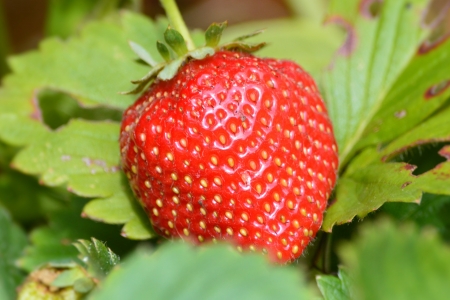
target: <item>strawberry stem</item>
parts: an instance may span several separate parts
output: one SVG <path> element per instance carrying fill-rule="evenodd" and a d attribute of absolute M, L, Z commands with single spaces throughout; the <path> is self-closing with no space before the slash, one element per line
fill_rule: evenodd
<path fill-rule="evenodd" d="M 186 43 L 188 50 L 190 51 L 196 49 L 192 39 L 190 35 L 187 27 L 182 17 L 175 0 L 160 0 L 161 3 L 165 11 L 171 25 L 175 29 L 182 35 Z"/>

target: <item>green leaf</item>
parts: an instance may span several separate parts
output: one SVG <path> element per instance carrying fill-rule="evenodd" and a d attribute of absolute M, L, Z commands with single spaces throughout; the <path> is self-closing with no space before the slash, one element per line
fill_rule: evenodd
<path fill-rule="evenodd" d="M 182 63 L 186 60 L 184 59 L 186 58 L 182 57 L 172 61 L 168 64 L 158 73 L 157 77 L 162 80 L 169 80 L 173 78 L 177 72 Z"/>
<path fill-rule="evenodd" d="M 326 11 L 327 4 L 328 4 L 326 0 L 318 0 L 314 1 L 304 0 L 286 0 L 284 1 L 290 10 L 294 15 L 299 16 L 303 18 L 311 19 L 317 22 L 322 22 Z"/>
<path fill-rule="evenodd" d="M 41 90 L 38 95 L 38 102 L 40 109 L 42 121 L 49 127 L 54 130 L 68 123 L 72 119 L 82 119 L 96 121 L 109 120 L 119 122 L 122 118 L 122 111 L 115 109 L 111 109 L 103 106 L 93 107 L 83 107 L 73 98 L 70 95 L 56 91 L 47 89 L 45 90 Z"/>
<path fill-rule="evenodd" d="M 450 141 L 450 108 L 447 108 L 431 118 L 417 126 L 413 129 L 399 137 L 389 144 L 382 150 L 381 154 L 384 160 L 388 160 L 397 155 L 407 151 L 411 148 L 430 143 Z"/>
<path fill-rule="evenodd" d="M 43 124 L 36 120 L 30 119 L 29 117 L 21 116 L 17 114 L 13 113 L 3 113 L 0 109 L 0 138 L 7 143 L 16 146 L 21 146 L 36 141 L 36 142 L 46 137 L 49 133 L 47 128 L 45 128 Z M 0 90 L 0 107 L 5 103 L 1 101 L 2 95 L 2 90 Z"/>
<path fill-rule="evenodd" d="M 154 57 L 157 52 L 151 49 L 162 34 L 159 30 L 149 19 L 125 11 L 120 17 L 111 18 L 107 21 L 91 23 L 84 28 L 81 35 L 64 42 L 54 38 L 47 39 L 41 43 L 39 51 L 35 51 L 10 58 L 9 62 L 12 69 L 13 74 L 5 78 L 3 87 L 0 91 L 0 115 L 11 113 L 36 121 L 40 121 L 40 113 L 35 101 L 36 92 L 42 89 L 52 89 L 69 94 L 83 105 L 103 105 L 120 109 L 126 108 L 135 100 L 135 96 L 124 96 L 117 93 L 129 88 L 128 80 L 132 78 L 138 78 L 147 72 L 147 67 L 133 62 L 134 54 L 127 44 L 127 40 L 132 40 L 149 50 L 150 54 Z M 4 134 L 1 129 L 0 138 Z"/>
<path fill-rule="evenodd" d="M 336 200 L 332 202 L 326 213 L 322 229 L 330 232 L 334 224 L 342 224 L 350 221 L 357 215 L 361 218 L 365 216 L 369 213 L 376 210 L 386 202 L 415 202 L 419 203 L 422 197 L 422 193 L 429 193 L 450 195 L 450 187 L 449 183 L 450 173 L 450 146 L 445 146 L 439 153 L 447 159 L 430 170 L 420 175 L 416 176 L 411 173 L 416 167 L 408 164 L 398 163 L 382 163 L 380 153 L 370 148 L 363 152 L 351 162 L 346 172 L 339 180 L 336 190 Z"/>
<path fill-rule="evenodd" d="M 79 293 L 87 293 L 92 290 L 95 286 L 95 284 L 92 279 L 91 279 L 87 277 L 81 277 L 74 282 L 74 290 Z"/>
<path fill-rule="evenodd" d="M 203 48 L 198 48 L 188 53 L 189 56 L 195 59 L 200 60 L 206 57 L 206 56 L 210 56 L 214 55 L 215 52 L 213 48 L 209 47 L 201 47 Z"/>
<path fill-rule="evenodd" d="M 149 52 L 142 46 L 132 41 L 129 41 L 129 44 L 132 49 L 136 54 L 136 55 L 150 66 L 155 66 L 157 63 L 153 58 Z"/>
<path fill-rule="evenodd" d="M 48 6 L 46 23 L 45 24 L 45 30 L 46 34 L 51 36 L 54 35 L 62 37 L 67 37 L 76 32 L 81 23 L 89 14 L 95 5 L 95 1 L 84 0 L 78 1 L 68 1 L 50 0 Z"/>
<path fill-rule="evenodd" d="M 160 17 L 156 20 L 152 20 L 142 14 L 131 13 L 125 11 L 120 15 L 121 19 L 121 24 L 123 27 L 124 34 L 128 40 L 132 40 L 142 46 L 154 58 L 158 57 L 158 50 L 154 47 L 158 40 L 164 40 L 164 32 L 167 27 L 168 21 L 162 17 Z"/>
<path fill-rule="evenodd" d="M 257 44 L 253 43 L 248 43 L 240 41 L 235 41 L 237 42 L 232 42 L 224 44 L 222 48 L 233 51 L 236 51 L 253 52 L 257 51 L 262 48 L 267 44 L 263 42 Z"/>
<path fill-rule="evenodd" d="M 90 201 L 83 209 L 84 216 L 88 217 L 95 220 L 111 224 L 123 224 L 128 222 L 134 215 L 133 206 L 130 201 L 123 201 L 126 199 L 127 195 L 121 193 L 106 199 L 99 199 Z"/>
<path fill-rule="evenodd" d="M 152 231 L 154 230 L 148 231 L 151 226 L 148 216 L 140 209 L 135 216 L 126 223 L 122 229 L 121 235 L 129 239 L 136 240 L 143 240 L 153 238 L 156 234 Z"/>
<path fill-rule="evenodd" d="M 26 173 L 33 174 L 42 174 L 42 182 L 50 186 L 54 186 L 69 182 L 69 189 L 82 196 L 110 196 L 115 191 L 120 190 L 120 186 L 115 185 L 111 179 L 115 178 L 120 179 L 118 163 L 119 159 L 119 152 L 117 138 L 118 124 L 109 122 L 97 123 L 79 120 L 75 120 L 60 130 L 51 134 L 37 143 L 30 146 L 16 156 L 13 163 L 16 168 Z M 85 176 L 92 177 L 99 179 L 100 183 L 95 182 L 79 190 L 73 190 L 71 183 L 71 178 L 84 180 Z"/>
<path fill-rule="evenodd" d="M 166 45 L 161 42 L 157 41 L 156 46 L 157 44 L 157 48 L 160 54 L 165 61 L 168 62 L 172 59 L 171 58 L 170 52 Z"/>
<path fill-rule="evenodd" d="M 332 8 L 330 14 L 334 16 L 334 20 L 344 25 L 348 32 L 347 42 L 334 61 L 331 68 L 323 73 L 323 91 L 327 104 L 329 114 L 333 122 L 336 137 L 340 151 L 341 167 L 345 166 L 353 154 L 358 150 L 356 146 L 376 114 L 383 105 L 388 105 L 405 95 L 397 95 L 397 97 L 387 98 L 388 93 L 410 64 L 417 51 L 419 45 L 428 33 L 420 26 L 421 14 L 427 0 L 391 0 L 383 1 L 380 15 L 372 17 L 369 12 L 365 11 L 359 0 L 340 1 L 336 0 L 331 3 Z M 403 85 L 416 83 L 409 77 Z M 391 102 L 387 103 L 388 98 Z"/>
<path fill-rule="evenodd" d="M 75 282 L 76 281 L 81 278 L 85 276 L 84 272 L 79 268 L 77 267 L 71 267 L 73 268 L 68 268 L 68 269 L 61 272 L 56 279 L 52 281 L 51 285 L 55 287 L 64 287 L 73 286 Z"/>
<path fill-rule="evenodd" d="M 450 78 L 450 40 L 448 39 L 423 54 L 418 50 L 419 54 L 414 56 L 407 67 L 392 85 L 382 105 L 367 127 L 362 138 L 355 147 L 359 149 L 365 146 L 388 142 L 401 135 L 407 135 L 411 138 L 418 140 L 425 139 L 421 143 L 443 140 L 449 140 L 450 132 L 445 130 L 449 127 L 450 110 L 448 109 L 437 116 L 430 117 L 433 113 L 438 112 L 450 95 L 448 85 Z M 390 150 L 394 147 L 390 145 Z M 424 128 L 428 127 L 429 131 Z"/>
<path fill-rule="evenodd" d="M 363 227 L 359 237 L 353 243 L 348 243 L 340 249 L 339 254 L 347 268 L 349 274 L 353 281 L 354 299 L 365 299 L 370 300 L 381 299 L 410 300 L 421 299 L 447 299 L 450 292 L 448 281 L 450 277 L 450 249 L 438 237 L 432 230 L 420 232 L 411 226 L 399 226 L 391 222 L 384 220 L 380 222 L 369 224 Z"/>
<path fill-rule="evenodd" d="M 110 248 L 106 247 L 104 243 L 93 238 L 92 237 L 92 242 L 87 240 L 78 240 L 74 245 L 80 253 L 80 258 L 87 266 L 88 271 L 93 277 L 98 279 L 102 279 L 108 275 L 114 267 L 119 263 L 120 259 L 116 254 L 112 252 Z"/>
<path fill-rule="evenodd" d="M 214 23 L 209 26 L 205 33 L 205 37 L 206 45 L 207 46 L 214 48 L 215 47 L 219 44 L 222 34 L 223 30 L 227 27 L 227 21 L 220 23 Z"/>
<path fill-rule="evenodd" d="M 122 95 L 137 94 L 141 92 L 156 78 L 160 71 L 161 70 L 165 67 L 165 64 L 159 64 L 155 66 L 145 75 L 145 76 L 138 80 L 132 80 L 131 82 L 134 84 L 138 84 L 134 89 L 127 92 L 121 92 Z"/>
<path fill-rule="evenodd" d="M 91 122 L 80 120 L 73 120 L 65 127 L 23 150 L 14 159 L 13 164 L 16 168 L 26 173 L 40 175 L 41 182 L 47 185 L 54 186 L 65 184 L 70 191 L 80 196 L 87 197 L 102 197 L 86 207 L 85 215 L 93 219 L 114 224 L 122 224 L 134 219 L 136 214 L 135 210 L 143 210 L 135 204 L 135 201 L 129 192 L 128 185 L 119 169 L 119 150 L 118 139 L 119 125 L 111 122 Z M 143 223 L 148 232 L 148 237 L 153 235 L 148 223 Z M 133 236 L 133 232 L 128 232 L 129 236 Z"/>
<path fill-rule="evenodd" d="M 179 32 L 174 29 L 170 27 L 168 27 L 164 34 L 164 38 L 166 42 L 175 52 L 180 57 L 181 57 L 187 53 L 188 51 L 186 44 L 186 43 L 183 37 Z"/>
<path fill-rule="evenodd" d="M 414 168 L 410 165 L 402 163 L 395 163 L 383 164 L 379 163 L 366 166 L 339 179 L 338 185 L 336 189 L 336 195 L 337 201 L 330 206 L 327 210 L 322 227 L 323 231 L 330 231 L 334 224 L 340 224 L 349 222 L 357 215 L 362 218 L 371 212 L 376 210 L 386 202 L 419 202 L 421 198 L 422 193 L 419 187 L 414 184 L 415 178 L 411 173 Z"/>
<path fill-rule="evenodd" d="M 21 267 L 28 271 L 31 271 L 42 265 L 50 262 L 53 264 L 63 264 L 79 262 L 77 249 L 71 244 L 80 239 L 89 239 L 92 237 L 107 241 L 109 246 L 114 248 L 118 254 L 124 255 L 137 244 L 120 236 L 120 228 L 114 227 L 87 219 L 81 217 L 82 209 L 87 201 L 73 196 L 74 199 L 70 199 L 68 207 L 62 208 L 51 213 L 49 217 L 49 224 L 44 226 L 39 227 L 33 230 L 30 235 L 31 244 L 26 250 L 19 261 Z"/>
<path fill-rule="evenodd" d="M 14 264 L 27 244 L 27 238 L 24 232 L 17 225 L 13 223 L 7 211 L 0 206 L 0 282 L 0 299 L 16 299 L 16 288 L 23 280 L 25 274 Z"/>
<path fill-rule="evenodd" d="M 348 300 L 352 299 L 351 294 L 351 290 L 350 290 L 352 282 L 349 277 L 346 270 L 344 268 L 340 267 L 338 272 L 338 276 L 326 275 L 320 275 L 316 276 L 316 279 L 319 289 L 326 300 Z"/>
<path fill-rule="evenodd" d="M 312 299 L 311 291 L 305 286 L 298 270 L 269 265 L 260 255 L 246 255 L 242 256 L 228 246 L 220 245 L 211 246 L 199 249 L 192 249 L 186 244 L 180 243 L 166 243 L 153 254 L 149 255 L 143 251 L 139 251 L 123 263 L 119 269 L 114 269 L 104 282 L 100 290 L 91 297 L 95 299 L 148 299 L 150 294 L 152 299 Z"/>
<path fill-rule="evenodd" d="M 35 178 L 23 174 L 8 168 L 2 168 L 0 165 L 0 205 L 4 205 L 11 214 L 14 219 L 25 225 L 32 224 L 40 221 L 44 218 L 46 214 L 57 209 L 61 206 L 61 199 L 64 199 L 64 195 L 58 190 L 54 190 L 41 186 Z"/>
<path fill-rule="evenodd" d="M 258 56 L 293 60 L 300 64 L 304 69 L 313 74 L 317 74 L 325 68 L 344 39 L 342 32 L 335 26 L 324 26 L 322 22 L 308 19 L 279 19 L 249 22 L 231 26 L 224 31 L 222 40 L 226 42 L 231 41 L 237 36 L 241 36 L 243 32 L 252 32 L 266 27 L 265 33 L 249 39 L 249 42 L 256 43 L 266 42 L 267 46 L 261 49 L 257 52 Z"/>
<path fill-rule="evenodd" d="M 126 45 L 126 40 L 131 39 L 145 46 L 150 42 L 153 48 L 154 42 L 162 35 L 154 24 L 144 17 L 129 13 L 123 13 L 120 19 L 121 23 L 114 20 L 91 24 L 84 29 L 82 35 L 65 42 L 55 39 L 48 39 L 41 44 L 39 52 L 30 52 L 10 59 L 10 64 L 14 73 L 5 78 L 3 86 L 0 90 L 0 139 L 12 144 L 22 146 L 41 139 L 49 132 L 42 123 L 42 114 L 36 98 L 40 90 L 54 89 L 68 94 L 84 105 L 102 105 L 123 109 L 134 101 L 135 96 L 127 97 L 116 94 L 128 88 L 127 78 L 137 77 L 145 72 L 146 68 L 138 64 L 132 63 L 133 53 Z M 112 66 L 115 72 L 110 72 Z"/>
<path fill-rule="evenodd" d="M 411 202 L 420 200 L 422 192 L 449 195 L 450 163 L 444 162 L 419 176 L 407 175 L 404 170 L 396 169 L 390 164 L 383 166 L 383 162 L 395 159 L 415 147 L 438 142 L 445 142 L 450 140 L 449 122 L 450 118 L 450 109 L 441 110 L 450 95 L 448 87 L 450 58 L 450 43 L 448 39 L 436 44 L 429 45 L 424 41 L 430 33 L 421 24 L 426 1 L 384 1 L 380 4 L 380 11 L 374 15 L 368 4 L 364 6 L 353 0 L 345 3 L 336 1 L 331 3 L 331 13 L 349 30 L 346 48 L 342 49 L 333 64 L 333 68 L 324 73 L 323 82 L 325 94 L 340 150 L 341 169 L 346 170 L 341 176 L 336 189 L 336 199 L 331 205 L 324 220 L 324 230 L 331 230 L 332 225 L 348 222 L 356 215 L 362 217 L 389 201 Z M 448 159 L 449 148 L 444 148 L 439 153 Z M 369 183 L 367 177 L 368 172 L 374 172 Z M 380 190 L 383 186 L 387 188 L 381 194 Z"/>

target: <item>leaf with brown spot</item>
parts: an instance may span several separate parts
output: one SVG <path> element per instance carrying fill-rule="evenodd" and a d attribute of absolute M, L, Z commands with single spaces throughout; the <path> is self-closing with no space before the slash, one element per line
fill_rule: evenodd
<path fill-rule="evenodd" d="M 39 50 L 9 57 L 8 62 L 12 72 L 2 80 L 2 85 L 0 89 L 0 139 L 15 146 L 25 146 L 40 139 L 48 130 L 42 120 L 42 116 L 38 101 L 40 91 L 45 90 L 57 91 L 69 95 L 82 106 L 101 106 L 105 108 L 124 109 L 134 101 L 134 96 L 119 95 L 119 91 L 128 90 L 132 85 L 129 80 L 142 76 L 148 71 L 147 67 L 140 64 L 130 63 L 136 57 L 126 41 L 132 40 L 137 42 L 148 50 L 154 57 L 158 56 L 154 46 L 157 40 L 161 39 L 163 31 L 152 21 L 140 15 L 124 11 L 119 15 L 100 22 L 93 22 L 86 25 L 80 34 L 64 41 L 56 38 L 48 38 L 40 43 Z M 103 120 L 108 119 L 103 113 Z"/>
<path fill-rule="evenodd" d="M 409 150 L 409 149 L 426 144 L 440 142 L 446 142 L 450 141 L 450 107 L 441 112 L 399 137 L 384 148 L 380 153 L 384 160 L 389 160 L 398 155 Z"/>
<path fill-rule="evenodd" d="M 335 199 L 331 205 L 324 220 L 324 230 L 331 230 L 333 225 L 349 222 L 356 216 L 362 217 L 389 201 L 407 202 L 420 201 L 422 192 L 448 194 L 450 183 L 448 162 L 444 162 L 433 169 L 419 176 L 412 176 L 413 166 L 396 169 L 397 163 L 387 163 L 415 147 L 432 143 L 450 141 L 450 111 L 448 106 L 443 110 L 450 95 L 450 39 L 442 37 L 427 51 L 419 51 L 424 44 L 433 34 L 430 29 L 423 26 L 423 18 L 428 0 L 395 0 L 381 1 L 371 0 L 361 1 L 357 0 L 341 1 L 331 1 L 330 18 L 344 22 L 349 32 L 347 50 L 351 53 L 338 53 L 329 70 L 324 71 L 323 89 L 339 146 L 342 173 L 336 188 Z"/>
<path fill-rule="evenodd" d="M 427 1 L 423 0 L 408 1 L 404 0 L 388 0 L 382 2 L 379 13 L 374 17 L 368 17 L 362 9 L 360 0 L 340 1 L 340 0 L 331 1 L 329 16 L 345 23 L 347 29 L 351 29 L 346 52 L 337 54 L 329 69 L 325 70 L 322 77 L 322 91 L 327 103 L 329 113 L 334 125 L 334 129 L 340 152 L 341 167 L 345 166 L 356 152 L 362 148 L 360 144 L 362 139 L 366 137 L 369 126 L 385 103 L 390 107 L 399 97 L 387 97 L 398 88 L 414 87 L 417 81 L 405 80 L 399 83 L 399 79 L 410 73 L 405 73 L 414 57 L 421 42 L 429 33 L 420 26 L 421 16 Z M 408 94 L 396 96 L 408 96 Z"/>
<path fill-rule="evenodd" d="M 126 236 L 133 239 L 148 238 L 154 236 L 149 221 L 139 216 L 143 212 L 131 195 L 127 184 L 119 167 L 119 150 L 118 139 L 119 125 L 111 122 L 92 122 L 77 120 L 71 122 L 65 127 L 48 135 L 39 141 L 32 144 L 17 155 L 13 161 L 13 165 L 19 170 L 28 174 L 39 175 L 42 183 L 51 186 L 66 185 L 71 192 L 83 197 L 96 198 L 86 205 L 83 216 L 110 224 L 125 224 L 129 222 L 140 223 L 139 231 L 135 234 L 132 229 L 137 227 L 126 226 Z"/>
<path fill-rule="evenodd" d="M 355 216 L 362 218 L 381 207 L 386 202 L 419 202 L 422 195 L 421 189 L 415 182 L 417 178 L 413 175 L 411 165 L 403 163 L 380 163 L 373 164 L 356 169 L 355 172 L 348 174 L 340 179 L 336 191 L 336 202 L 332 203 L 328 209 L 325 216 L 322 229 L 329 232 L 335 224 L 341 224 L 352 221 Z"/>
<path fill-rule="evenodd" d="M 388 142 L 414 129 L 423 127 L 423 122 L 441 122 L 440 127 L 448 127 L 450 118 L 433 121 L 435 118 L 434 113 L 438 112 L 446 102 L 450 94 L 450 89 L 448 83 L 450 79 L 450 38 L 446 42 L 441 44 L 433 50 L 423 55 L 415 55 L 410 62 L 408 66 L 397 79 L 386 96 L 382 105 L 377 113 L 368 125 L 361 139 L 356 146 L 357 149 L 370 145 Z M 435 130 L 440 133 L 445 129 L 436 127 Z M 423 131 L 419 134 L 433 134 L 433 132 L 427 133 Z M 426 119 L 432 116 L 430 120 Z M 443 115 L 439 112 L 439 116 Z"/>

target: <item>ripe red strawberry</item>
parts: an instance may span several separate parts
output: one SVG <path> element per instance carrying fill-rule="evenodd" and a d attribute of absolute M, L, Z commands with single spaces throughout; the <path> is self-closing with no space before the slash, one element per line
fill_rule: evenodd
<path fill-rule="evenodd" d="M 259 58 L 246 53 L 220 51 L 205 59 L 187 61 L 173 78 L 167 81 L 158 80 L 124 113 L 120 140 L 123 168 L 129 179 L 133 190 L 146 210 L 156 231 L 166 237 L 181 237 L 197 243 L 225 239 L 234 242 L 240 250 L 261 250 L 268 253 L 273 261 L 288 262 L 298 257 L 320 228 L 327 201 L 335 183 L 338 160 L 336 145 L 327 112 L 313 79 L 294 62 Z"/>
<path fill-rule="evenodd" d="M 133 92 L 139 92 L 155 78 L 149 89 L 124 113 L 120 141 L 123 168 L 137 197 L 147 212 L 156 231 L 167 237 L 180 237 L 199 243 L 211 240 L 228 240 L 234 242 L 240 250 L 260 250 L 269 254 L 271 259 L 278 262 L 286 262 L 297 258 L 319 230 L 327 201 L 335 182 L 338 160 L 336 145 L 326 109 L 312 78 L 293 62 L 260 58 L 235 50 L 250 51 L 259 49 L 263 44 L 249 44 L 243 41 L 251 34 L 219 47 L 218 42 L 226 23 L 211 25 L 205 33 L 206 46 L 194 50 L 187 33 L 187 40 L 176 30 L 168 28 L 164 34 L 166 43 L 173 49 L 172 53 L 164 43 L 157 42 L 157 48 L 166 62 L 156 64 L 151 56 L 137 44 L 130 44 L 140 58 L 153 67 L 147 76 L 132 82 L 139 85 Z M 168 9 L 174 19 L 180 14 L 173 14 L 172 4 Z"/>

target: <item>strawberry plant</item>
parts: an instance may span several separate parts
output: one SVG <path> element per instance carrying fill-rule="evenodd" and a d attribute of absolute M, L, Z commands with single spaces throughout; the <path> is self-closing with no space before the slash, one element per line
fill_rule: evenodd
<path fill-rule="evenodd" d="M 450 163 L 450 73 L 449 6 L 445 0 L 377 0 L 285 1 L 291 12 L 291 17 L 234 24 L 214 23 L 205 32 L 186 28 L 174 0 L 160 0 L 168 17 L 151 19 L 143 14 L 99 1 L 99 9 L 89 2 L 67 19 L 64 27 L 57 27 L 58 5 L 54 8 L 48 31 L 67 38 L 46 37 L 35 50 L 7 58 L 9 73 L 2 78 L 0 98 L 0 299 L 443 299 L 447 299 L 450 274 Z M 80 11 L 90 15 L 81 23 Z"/>

